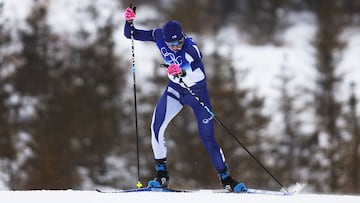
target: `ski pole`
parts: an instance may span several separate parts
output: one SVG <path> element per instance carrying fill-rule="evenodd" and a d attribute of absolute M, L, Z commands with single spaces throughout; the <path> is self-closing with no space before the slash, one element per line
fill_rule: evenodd
<path fill-rule="evenodd" d="M 137 172 L 138 180 L 136 186 L 141 189 L 142 185 L 140 178 L 140 171 L 139 144 L 138 122 L 137 109 L 137 105 L 136 86 L 136 74 L 135 59 L 134 40 L 134 25 L 132 21 L 130 22 L 131 28 L 131 42 L 132 68 L 133 82 L 133 86 L 134 104 L 135 124 L 136 145 L 137 163 Z M 134 6 L 131 4 L 130 3 L 130 8 L 132 8 L 135 14 L 136 10 L 136 6 Z"/>
<path fill-rule="evenodd" d="M 264 170 L 276 181 L 281 187 L 283 189 L 287 192 L 288 192 L 287 188 L 264 166 L 255 156 L 236 136 L 229 130 L 215 114 L 213 111 L 211 111 L 209 107 L 202 101 L 201 100 L 181 78 L 180 79 L 179 81 L 188 91 L 200 104 L 210 115 L 227 133 L 229 135 L 233 138 L 234 138 L 237 143 L 261 166 L 261 168 Z M 166 68 L 170 65 L 165 64 L 161 64 L 160 67 L 162 67 Z"/>

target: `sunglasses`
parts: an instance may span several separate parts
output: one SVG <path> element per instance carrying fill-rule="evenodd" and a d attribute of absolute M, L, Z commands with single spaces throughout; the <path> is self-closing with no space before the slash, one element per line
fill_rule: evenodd
<path fill-rule="evenodd" d="M 170 42 L 165 42 L 167 46 L 171 47 L 175 46 L 179 46 L 183 44 L 184 40 L 185 39 L 183 39 L 179 40 Z"/>

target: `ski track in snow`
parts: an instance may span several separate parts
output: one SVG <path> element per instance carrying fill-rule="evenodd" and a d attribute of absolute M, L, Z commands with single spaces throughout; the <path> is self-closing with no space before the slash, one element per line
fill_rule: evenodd
<path fill-rule="evenodd" d="M 79 202 L 94 203 L 115 203 L 134 202 L 158 203 L 159 201 L 164 202 L 182 202 L 186 201 L 195 202 L 217 202 L 236 203 L 240 202 L 249 203 L 258 203 L 262 202 L 271 203 L 285 203 L 289 202 L 294 203 L 322 202 L 331 203 L 360 203 L 360 196 L 346 195 L 313 194 L 297 194 L 289 196 L 274 196 L 270 195 L 248 194 L 218 193 L 213 193 L 206 190 L 193 193 L 178 193 L 156 192 L 119 193 L 101 193 L 94 191 L 61 190 L 33 190 L 31 191 L 0 191 L 0 198 L 2 203 L 50 203 L 61 203 L 68 202 L 75 203 Z"/>

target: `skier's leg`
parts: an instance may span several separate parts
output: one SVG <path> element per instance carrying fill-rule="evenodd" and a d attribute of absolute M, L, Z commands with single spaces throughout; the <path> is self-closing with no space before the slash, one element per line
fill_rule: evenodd
<path fill-rule="evenodd" d="M 151 138 L 153 151 L 155 159 L 162 159 L 166 158 L 166 150 L 164 134 L 167 127 L 169 123 L 179 112 L 183 106 L 179 101 L 179 93 L 170 87 L 168 87 L 160 98 L 153 113 L 152 121 L 151 126 Z"/>
<path fill-rule="evenodd" d="M 220 171 L 226 168 L 225 159 L 222 151 L 220 147 L 215 139 L 214 132 L 214 124 L 213 119 L 210 114 L 191 94 L 186 94 L 185 98 L 186 104 L 190 105 L 195 115 L 197 121 L 199 134 L 202 142 L 205 147 L 209 153 L 212 162 L 217 171 Z M 205 88 L 193 91 L 200 99 L 209 109 L 211 112 L 211 106 L 208 94 Z"/>
<path fill-rule="evenodd" d="M 226 163 L 225 164 L 225 159 L 222 151 L 215 138 L 214 133 L 214 124 L 213 119 L 208 111 L 201 105 L 199 101 L 195 99 L 192 94 L 193 100 L 188 97 L 186 101 L 190 101 L 189 104 L 192 108 L 197 120 L 200 137 L 205 147 L 209 153 L 213 164 L 217 171 L 220 179 L 224 187 L 235 192 L 241 192 L 246 191 L 246 186 L 242 183 L 235 181 L 230 175 L 228 167 Z M 204 102 L 205 106 L 209 108 L 210 111 L 212 111 L 209 97 L 206 89 L 201 89 L 201 91 L 194 91 L 197 96 L 199 97 L 201 102 Z"/>

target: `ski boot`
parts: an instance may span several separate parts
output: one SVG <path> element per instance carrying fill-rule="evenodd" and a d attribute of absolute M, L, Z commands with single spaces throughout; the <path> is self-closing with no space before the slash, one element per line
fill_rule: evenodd
<path fill-rule="evenodd" d="M 148 187 L 160 187 L 167 188 L 169 183 L 169 177 L 168 172 L 166 166 L 166 159 L 159 159 L 161 160 L 156 160 L 156 166 L 155 168 L 157 172 L 157 177 L 153 180 L 148 183 Z"/>
<path fill-rule="evenodd" d="M 221 171 L 220 170 L 219 176 L 221 181 L 224 188 L 236 193 L 246 192 L 247 190 L 247 188 L 244 183 L 238 182 L 233 179 L 230 175 L 228 168 L 226 168 Z"/>

